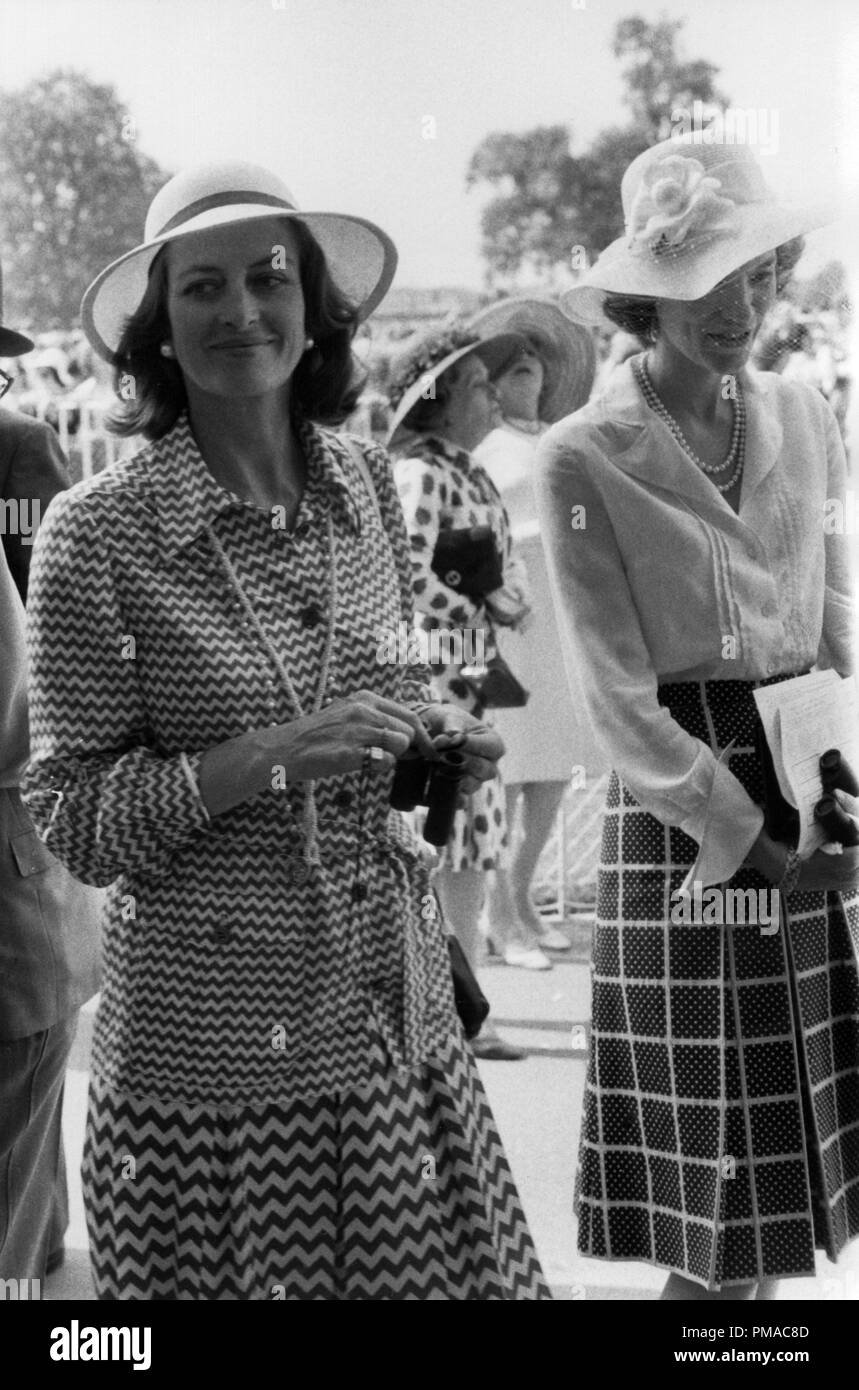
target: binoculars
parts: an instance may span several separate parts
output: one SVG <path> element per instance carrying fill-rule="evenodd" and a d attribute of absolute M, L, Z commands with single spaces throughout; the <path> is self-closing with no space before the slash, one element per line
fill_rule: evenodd
<path fill-rule="evenodd" d="M 390 803 L 393 808 L 402 811 L 413 811 L 418 804 L 428 808 L 422 837 L 435 847 L 443 847 L 451 833 L 458 800 L 459 785 L 465 773 L 467 759 L 463 753 L 448 748 L 432 761 L 409 749 L 397 762 L 390 794 Z"/>
<path fill-rule="evenodd" d="M 845 846 L 859 846 L 859 826 L 837 801 L 834 792 L 840 790 L 854 796 L 859 795 L 859 784 L 854 773 L 838 749 L 830 749 L 821 756 L 819 762 L 824 796 L 816 803 L 814 813 L 815 819 L 825 830 L 830 842 L 839 842 Z"/>

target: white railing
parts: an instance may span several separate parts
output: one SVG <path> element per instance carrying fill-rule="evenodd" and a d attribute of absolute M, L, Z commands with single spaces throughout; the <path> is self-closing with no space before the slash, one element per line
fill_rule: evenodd
<path fill-rule="evenodd" d="M 44 397 L 35 403 L 35 418 L 48 421 L 56 431 L 61 448 L 70 462 L 73 479 L 87 478 L 118 460 L 137 451 L 146 442 L 140 437 L 127 438 L 114 435 L 107 430 L 105 420 L 114 403 L 110 400 L 84 400 Z"/>

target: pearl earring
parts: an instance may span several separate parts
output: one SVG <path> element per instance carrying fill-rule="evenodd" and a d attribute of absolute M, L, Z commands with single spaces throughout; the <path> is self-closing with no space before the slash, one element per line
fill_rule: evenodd
<path fill-rule="evenodd" d="M 312 337 L 308 337 L 305 341 L 305 351 L 308 351 L 314 347 L 315 341 Z"/>
<path fill-rule="evenodd" d="M 169 342 L 165 342 L 160 345 L 160 354 L 166 358 L 173 358 L 175 354 L 173 346 Z"/>

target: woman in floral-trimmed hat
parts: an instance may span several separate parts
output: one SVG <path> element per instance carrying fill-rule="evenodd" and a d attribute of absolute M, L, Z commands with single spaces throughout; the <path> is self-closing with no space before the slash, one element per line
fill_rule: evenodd
<path fill-rule="evenodd" d="M 438 695 L 488 722 L 493 717 L 466 673 L 476 657 L 488 663 L 496 653 L 498 628 L 519 626 L 529 611 L 522 569 L 512 558 L 509 524 L 498 490 L 470 452 L 501 418 L 489 374 L 513 353 L 528 347 L 521 335 L 498 334 L 482 338 L 457 323 L 410 340 L 392 365 L 390 396 L 395 409 L 388 444 L 396 458 L 395 475 L 410 540 L 416 612 L 423 632 L 461 633 L 462 661 L 454 648 L 433 666 Z M 477 964 L 480 922 L 487 873 L 507 867 L 509 856 L 504 794 L 500 779 L 487 782 L 456 817 L 453 836 L 442 852 L 435 879 L 443 909 L 473 967 Z M 502 580 L 491 591 L 471 590 L 434 566 L 434 551 L 442 533 L 477 526 L 491 527 Z M 471 1046 L 479 1057 L 517 1061 L 523 1054 L 499 1037 L 489 1021 Z M 510 937 L 538 968 L 550 968 L 551 962 L 538 948 L 533 931 L 517 921 L 511 901 L 507 924 Z M 472 633 L 482 642 L 482 653 L 465 649 Z"/>
<path fill-rule="evenodd" d="M 790 819 L 772 791 L 754 692 L 822 667 L 852 671 L 851 581 L 845 536 L 825 533 L 826 502 L 845 493 L 845 460 L 835 420 L 819 392 L 747 368 L 750 351 L 796 239 L 823 222 L 823 212 L 780 204 L 769 192 L 750 149 L 686 139 L 664 141 L 633 160 L 621 183 L 626 230 L 564 299 L 566 311 L 584 323 L 604 318 L 637 335 L 643 350 L 616 370 L 602 396 L 551 430 L 540 445 L 538 489 L 560 617 L 570 637 L 576 681 L 611 761 L 593 951 L 593 1020 L 577 1187 L 580 1251 L 595 1258 L 648 1261 L 669 1271 L 664 1299 L 767 1298 L 780 1277 L 814 1276 L 816 1247 L 833 1259 L 859 1231 L 859 979 L 852 937 L 859 927 L 859 849 L 799 854 Z M 777 903 L 776 920 L 736 922 L 724 889 L 744 890 L 740 902 Z M 714 892 L 697 914 L 680 889 Z"/>
<path fill-rule="evenodd" d="M 89 341 L 116 366 L 121 432 L 145 434 L 149 446 L 56 500 L 33 560 L 30 806 L 48 844 L 83 881 L 106 886 L 105 985 L 96 1022 L 83 1181 L 97 1294 L 112 1299 L 526 1299 L 548 1297 L 514 1185 L 454 1009 L 448 949 L 439 921 L 424 918 L 430 881 L 413 834 L 388 804 L 395 761 L 412 745 L 430 760 L 455 739 L 465 755 L 466 794 L 493 776 L 501 742 L 466 713 L 434 701 L 424 665 L 379 665 L 377 629 L 412 621 L 407 540 L 387 458 L 377 447 L 332 432 L 354 401 L 352 335 L 391 283 L 396 254 L 386 234 L 359 217 L 300 212 L 280 179 L 257 166 L 228 164 L 187 171 L 168 182 L 151 205 L 144 243 L 102 272 L 83 299 Z"/>

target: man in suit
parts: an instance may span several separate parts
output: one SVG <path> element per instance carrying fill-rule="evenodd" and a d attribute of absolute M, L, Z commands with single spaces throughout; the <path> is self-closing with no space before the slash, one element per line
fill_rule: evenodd
<path fill-rule="evenodd" d="M 64 1076 L 80 1007 L 98 988 L 98 914 L 102 894 L 75 881 L 40 842 L 17 788 L 28 758 L 24 605 L 32 543 L 38 523 L 54 495 L 69 486 L 63 454 L 50 427 L 0 408 L 0 521 L 3 531 L 0 558 L 0 1280 L 41 1280 L 62 1262 L 68 1207 L 61 1124 Z M 2 326 L 2 282 L 0 278 L 0 359 L 31 351 L 32 341 Z M 0 396 L 10 379 L 0 374 Z"/>

